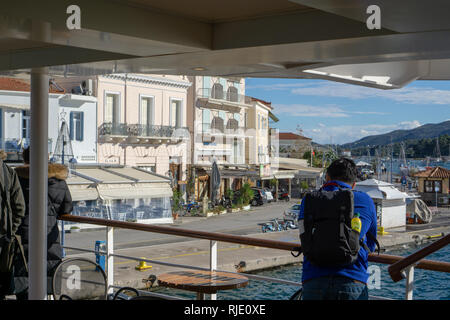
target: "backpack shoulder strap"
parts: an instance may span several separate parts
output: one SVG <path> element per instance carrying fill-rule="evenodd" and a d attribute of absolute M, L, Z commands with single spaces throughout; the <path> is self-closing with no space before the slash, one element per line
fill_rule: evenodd
<path fill-rule="evenodd" d="M 366 233 L 367 238 L 368 238 L 374 242 L 376 244 L 378 256 L 380 253 L 380 245 L 378 241 L 374 235 L 373 237 L 373 234 L 369 232 Z M 360 245 L 369 253 L 374 252 L 370 250 L 364 241 L 364 238 L 363 238 L 361 239 L 360 240 Z"/>

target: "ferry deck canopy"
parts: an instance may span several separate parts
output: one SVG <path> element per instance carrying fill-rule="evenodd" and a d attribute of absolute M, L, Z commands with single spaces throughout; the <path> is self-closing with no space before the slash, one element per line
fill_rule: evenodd
<path fill-rule="evenodd" d="M 0 15 L 0 71 L 5 74 L 27 78 L 31 68 L 48 67 L 52 77 L 62 76 L 132 72 L 143 73 L 248 77 L 302 78 L 326 79 L 385 89 L 399 88 L 417 79 L 430 80 L 450 78 L 450 22 L 447 18 L 450 2 L 443 0 L 426 1 L 418 0 L 340 0 L 232 0 L 224 2 L 203 0 L 182 1 L 144 0 L 80 0 L 76 2 L 80 10 L 80 30 L 68 30 L 67 21 L 72 16 L 66 12 L 73 1 L 61 0 L 23 0 L 4 3 Z M 380 7 L 381 29 L 368 29 L 366 22 L 370 16 L 366 10 L 371 4 Z"/>
<path fill-rule="evenodd" d="M 118 73 L 146 73 L 192 75 L 210 75 L 228 77 L 295 78 L 324 79 L 383 89 L 400 88 L 415 80 L 450 80 L 450 21 L 448 17 L 450 2 L 445 0 L 426 1 L 420 0 L 230 0 L 226 1 L 192 0 L 188 2 L 180 0 L 76 0 L 79 12 L 80 29 L 70 30 L 66 21 L 73 22 L 73 0 L 23 0 L 4 2 L 0 14 L 0 74 L 31 79 L 31 147 L 30 236 L 30 299 L 46 299 L 46 236 L 48 89 L 49 78 Z M 366 11 L 371 4 L 380 7 L 381 29 L 369 29 L 365 23 L 370 16 Z"/>

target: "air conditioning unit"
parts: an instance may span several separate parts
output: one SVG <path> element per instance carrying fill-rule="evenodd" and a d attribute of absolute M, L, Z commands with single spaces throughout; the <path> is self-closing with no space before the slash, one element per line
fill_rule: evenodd
<path fill-rule="evenodd" d="M 72 94 L 81 95 L 82 95 L 84 91 L 81 85 L 80 85 L 73 87 L 71 91 Z"/>
<path fill-rule="evenodd" d="M 81 86 L 83 90 L 83 94 L 88 96 L 92 96 L 93 94 L 93 83 L 92 79 L 89 79 L 82 81 Z"/>

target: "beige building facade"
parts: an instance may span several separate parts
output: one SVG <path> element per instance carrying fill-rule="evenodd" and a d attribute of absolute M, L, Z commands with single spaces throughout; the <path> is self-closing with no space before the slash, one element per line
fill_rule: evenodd
<path fill-rule="evenodd" d="M 186 180 L 186 165 L 189 161 L 189 135 L 187 127 L 187 115 L 186 111 L 187 97 L 187 91 L 191 84 L 185 76 L 172 76 L 133 74 L 112 74 L 82 79 L 71 79 L 73 90 L 87 91 L 98 98 L 97 111 L 97 155 L 99 164 L 117 165 L 135 167 L 150 171 L 160 175 L 173 178 L 174 184 Z"/>
<path fill-rule="evenodd" d="M 246 164 L 257 166 L 262 165 L 267 165 L 270 163 L 269 136 L 269 114 L 272 108 L 268 105 L 258 100 L 253 100 L 251 107 L 248 108 L 248 125 L 246 137 L 247 141 L 246 146 Z"/>
<path fill-rule="evenodd" d="M 217 162 L 222 174 L 221 178 L 220 195 L 228 189 L 238 189 L 242 184 L 242 177 L 238 171 L 245 171 L 246 165 L 245 153 L 246 149 L 246 131 L 248 124 L 248 110 L 251 106 L 251 102 L 245 95 L 245 80 L 240 78 L 227 78 L 203 76 L 201 77 L 188 77 L 192 84 L 188 94 L 188 125 L 191 135 L 192 162 L 191 171 L 195 181 L 194 199 L 198 200 L 206 196 L 210 197 L 210 183 L 209 176 L 213 161 Z"/>

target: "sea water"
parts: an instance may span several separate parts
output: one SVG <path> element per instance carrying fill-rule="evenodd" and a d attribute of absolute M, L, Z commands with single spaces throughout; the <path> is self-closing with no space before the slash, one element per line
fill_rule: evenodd
<path fill-rule="evenodd" d="M 222 300 L 288 300 L 300 287 L 250 279 L 248 286 L 243 288 L 217 292 L 217 299 Z M 414 277 L 414 284 L 413 299 L 418 300 L 450 300 L 450 273 L 446 273 L 419 269 L 415 268 Z M 393 299 L 405 299 L 405 280 L 394 283 L 390 277 L 387 269 L 389 265 L 369 263 L 369 266 L 377 266 L 381 269 L 380 276 L 379 289 L 369 289 L 369 296 L 374 296 Z M 255 272 L 253 274 L 298 282 L 301 282 L 302 270 L 301 264 L 274 268 L 272 269 Z M 443 261 L 450 262 L 450 245 L 436 252 L 425 258 L 429 260 Z M 180 290 L 168 289 L 164 289 L 158 292 L 190 299 L 197 299 L 195 294 Z M 406 256 L 420 249 L 420 246 L 411 248 L 386 252 L 386 254 L 402 256 Z"/>

